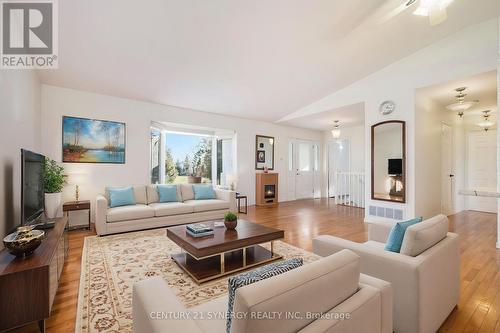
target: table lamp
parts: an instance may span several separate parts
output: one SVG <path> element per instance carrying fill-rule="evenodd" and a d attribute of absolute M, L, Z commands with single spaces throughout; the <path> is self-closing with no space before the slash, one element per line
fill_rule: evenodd
<path fill-rule="evenodd" d="M 230 187 L 230 189 L 234 191 L 236 188 L 238 180 L 236 175 L 234 174 L 228 174 L 226 177 L 226 182 Z"/>
<path fill-rule="evenodd" d="M 70 185 L 74 185 L 75 187 L 75 201 L 79 201 L 80 200 L 79 193 L 79 189 L 80 185 L 84 183 L 84 178 L 85 178 L 83 173 L 70 173 L 68 179 L 68 184 Z"/>

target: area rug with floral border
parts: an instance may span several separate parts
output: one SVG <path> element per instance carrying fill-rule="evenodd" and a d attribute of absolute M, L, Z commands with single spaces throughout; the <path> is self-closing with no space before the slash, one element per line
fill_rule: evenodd
<path fill-rule="evenodd" d="M 132 289 L 134 283 L 154 276 L 161 276 L 175 292 L 180 301 L 188 308 L 201 304 L 210 300 L 227 294 L 227 276 L 198 286 L 171 258 L 169 254 L 179 252 L 180 248 L 173 242 L 166 237 L 166 229 L 162 228 L 103 237 L 93 236 L 85 238 L 82 257 L 76 328 L 75 333 L 112 332 L 132 332 Z M 317 255 L 280 241 L 274 243 L 274 250 L 286 259 L 302 257 L 305 264 L 318 259 Z"/>

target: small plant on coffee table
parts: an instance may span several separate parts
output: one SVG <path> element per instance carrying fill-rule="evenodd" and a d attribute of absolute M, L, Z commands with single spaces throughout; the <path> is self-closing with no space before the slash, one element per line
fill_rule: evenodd
<path fill-rule="evenodd" d="M 229 212 L 225 214 L 224 218 L 224 222 L 226 229 L 230 230 L 234 230 L 236 228 L 237 224 L 237 216 L 236 214 L 232 212 Z"/>

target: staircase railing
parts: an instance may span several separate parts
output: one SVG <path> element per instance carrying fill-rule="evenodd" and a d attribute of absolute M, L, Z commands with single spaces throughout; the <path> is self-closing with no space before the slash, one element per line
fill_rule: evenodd
<path fill-rule="evenodd" d="M 335 182 L 334 186 L 335 192 L 335 203 L 340 205 L 344 205 L 365 208 L 365 177 L 364 173 L 358 172 L 335 172 Z"/>

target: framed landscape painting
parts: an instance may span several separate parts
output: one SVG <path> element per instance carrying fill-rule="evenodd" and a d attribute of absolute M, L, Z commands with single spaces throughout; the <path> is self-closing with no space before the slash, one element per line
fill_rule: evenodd
<path fill-rule="evenodd" d="M 125 164 L 125 141 L 126 129 L 124 123 L 110 121 L 73 117 L 63 116 L 62 125 L 62 148 L 63 162 L 76 163 L 100 163 Z"/>

